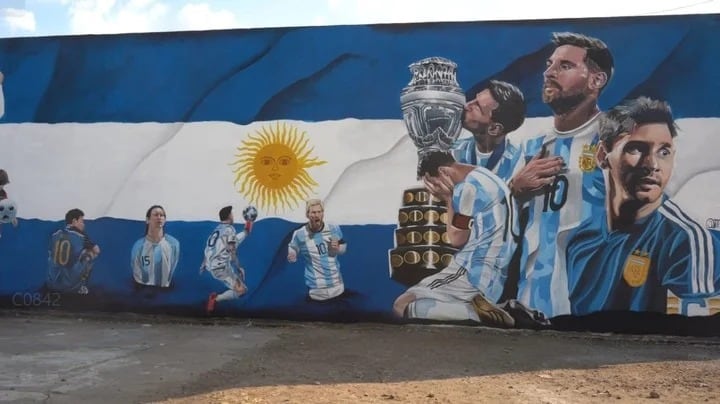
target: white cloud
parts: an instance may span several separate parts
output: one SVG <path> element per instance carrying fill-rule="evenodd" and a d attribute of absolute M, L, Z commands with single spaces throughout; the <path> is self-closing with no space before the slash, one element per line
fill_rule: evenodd
<path fill-rule="evenodd" d="M 62 3 L 68 5 L 68 11 L 70 18 L 70 31 L 75 34 L 107 33 L 144 32 L 165 30 L 167 17 L 169 10 L 168 5 L 161 1 L 155 0 L 62 0 Z"/>
<path fill-rule="evenodd" d="M 188 3 L 182 7 L 178 13 L 178 20 L 180 25 L 179 29 L 196 30 L 202 30 L 221 29 L 234 28 L 238 27 L 238 22 L 234 13 L 225 9 L 215 10 L 211 9 L 210 5 L 206 3 Z"/>
<path fill-rule="evenodd" d="M 697 0 L 688 6 L 689 0 L 656 0 L 652 2 L 629 2 L 625 0 L 605 0 L 596 7 L 587 8 L 585 3 L 574 0 L 547 0 L 543 2 L 530 2 L 523 0 L 484 1 L 480 0 L 371 0 L 307 0 L 303 2 L 287 0 L 240 0 L 219 3 L 208 0 L 32 0 L 32 4 L 62 4 L 67 11 L 67 16 L 53 16 L 56 23 L 66 17 L 69 30 L 49 34 L 88 34 L 165 31 L 172 30 L 202 30 L 236 28 L 288 26 L 453 21 L 565 18 L 570 17 L 600 17 L 616 15 L 676 14 L 687 13 L 720 13 L 720 0 Z M 0 27 L 12 32 L 25 31 L 35 32 L 36 24 L 32 11 L 17 9 L 5 13 L 0 6 Z M 6 1 L 20 2 L 24 0 L 0 0 L 1 5 Z"/>
<path fill-rule="evenodd" d="M 589 9 L 587 3 L 574 0 L 548 0 L 541 2 L 530 2 L 526 0 L 481 1 L 459 0 L 364 0 L 325 0 L 325 12 L 334 24 L 396 23 L 411 22 L 500 20 L 596 17 L 666 14 L 715 13 L 720 10 L 720 0 L 696 0 L 693 4 L 692 0 L 656 0 L 652 2 L 629 2 L 625 0 L 606 0 Z"/>
<path fill-rule="evenodd" d="M 27 10 L 11 8 L 0 8 L 0 25 L 6 25 L 12 32 L 21 31 L 34 32 L 36 29 L 36 22 L 34 14 Z"/>

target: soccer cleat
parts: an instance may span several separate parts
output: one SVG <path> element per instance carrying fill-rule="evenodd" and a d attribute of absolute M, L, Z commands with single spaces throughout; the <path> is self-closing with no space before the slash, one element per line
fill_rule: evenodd
<path fill-rule="evenodd" d="M 516 324 L 512 316 L 504 310 L 489 302 L 482 294 L 478 294 L 473 298 L 471 303 L 482 323 L 489 325 L 511 328 Z"/>
<path fill-rule="evenodd" d="M 209 296 L 206 307 L 206 310 L 208 314 L 213 312 L 215 309 L 216 301 L 217 297 L 217 293 L 213 292 Z"/>
<path fill-rule="evenodd" d="M 516 328 L 522 328 L 541 329 L 550 326 L 551 324 L 550 320 L 540 311 L 528 308 L 517 300 L 511 299 L 501 305 L 504 310 L 511 314 L 511 315 L 515 320 Z"/>

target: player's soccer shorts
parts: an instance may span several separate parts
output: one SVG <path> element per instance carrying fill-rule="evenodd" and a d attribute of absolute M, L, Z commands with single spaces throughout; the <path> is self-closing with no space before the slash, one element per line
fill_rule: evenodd
<path fill-rule="evenodd" d="M 54 267 L 50 269 L 50 278 L 45 285 L 52 291 L 67 293 L 76 293 L 83 284 L 83 276 L 88 272 L 88 268 L 92 266 L 92 261 L 88 261 L 82 262 L 78 261 L 72 268 L 60 268 Z"/>
<path fill-rule="evenodd" d="M 324 301 L 336 297 L 340 295 L 344 292 L 344 283 L 339 283 L 341 284 L 326 288 L 317 288 L 309 289 L 309 297 L 313 300 L 320 301 Z"/>
<path fill-rule="evenodd" d="M 411 293 L 415 295 L 417 299 L 431 299 L 444 302 L 468 302 L 472 301 L 473 297 L 481 293 L 494 303 L 500 296 L 493 296 L 498 293 L 485 293 L 491 291 L 481 291 L 469 282 L 467 269 L 452 261 L 447 267 L 440 272 L 422 279 L 418 284 L 408 289 L 406 293 Z"/>
<path fill-rule="evenodd" d="M 242 275 L 242 270 L 235 272 L 230 265 L 216 268 L 210 270 L 210 272 L 214 278 L 221 282 L 229 289 L 235 289 L 236 285 L 244 285 L 244 280 Z"/>

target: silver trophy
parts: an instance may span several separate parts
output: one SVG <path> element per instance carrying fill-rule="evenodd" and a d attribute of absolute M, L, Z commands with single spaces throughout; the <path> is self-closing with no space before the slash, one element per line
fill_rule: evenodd
<path fill-rule="evenodd" d="M 462 127 L 462 114 L 465 103 L 465 96 L 457 81 L 456 73 L 457 67 L 456 63 L 441 57 L 430 57 L 411 64 L 409 68 L 412 74 L 412 78 L 408 85 L 402 90 L 400 99 L 404 120 L 408 133 L 418 150 L 418 158 L 422 160 L 422 155 L 434 151 L 448 151 L 460 134 Z"/>
<path fill-rule="evenodd" d="M 408 134 L 417 148 L 418 158 L 418 168 L 424 154 L 436 151 L 448 152 L 460 134 L 462 127 L 462 114 L 465 103 L 465 96 L 456 79 L 456 64 L 448 59 L 432 56 L 409 65 L 412 76 L 410 83 L 402 90 L 400 98 L 403 115 Z M 448 220 L 446 207 L 443 202 L 433 198 L 425 188 L 416 186 L 403 191 L 403 203 L 398 213 L 398 226 L 395 232 L 395 248 L 389 251 L 390 277 L 406 286 L 412 286 L 424 278 L 440 271 L 449 264 L 457 250 L 450 245 L 446 232 Z"/>

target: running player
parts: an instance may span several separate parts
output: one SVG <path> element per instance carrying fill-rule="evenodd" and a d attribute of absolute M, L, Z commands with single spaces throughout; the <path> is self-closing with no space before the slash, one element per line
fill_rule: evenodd
<path fill-rule="evenodd" d="M 237 247 L 249 234 L 252 228 L 252 221 L 247 220 L 243 231 L 238 234 L 234 226 L 234 217 L 231 206 L 225 206 L 219 212 L 220 223 L 210 235 L 206 242 L 204 252 L 204 260 L 200 271 L 208 270 L 212 276 L 226 286 L 227 290 L 219 294 L 212 292 L 209 297 L 206 307 L 207 313 L 214 312 L 216 303 L 241 297 L 247 292 L 244 269 L 240 265 L 237 255 Z"/>

